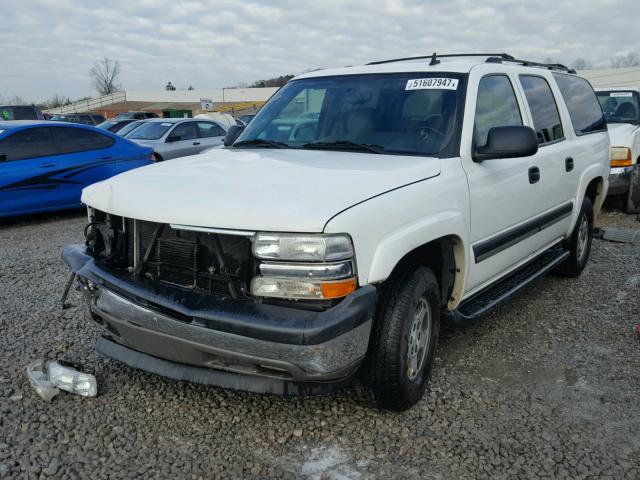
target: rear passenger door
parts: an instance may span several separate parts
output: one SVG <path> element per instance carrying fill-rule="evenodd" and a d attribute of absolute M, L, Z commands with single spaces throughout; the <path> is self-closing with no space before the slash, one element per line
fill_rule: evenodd
<path fill-rule="evenodd" d="M 198 151 L 202 151 L 211 147 L 223 145 L 224 139 L 226 133 L 220 126 L 213 122 L 199 121 L 201 122 L 197 122 L 197 136 L 200 143 Z"/>
<path fill-rule="evenodd" d="M 61 204 L 59 193 L 64 184 L 64 180 L 59 178 L 55 158 L 57 151 L 51 135 L 50 127 L 37 127 L 19 130 L 0 140 L 0 152 L 6 159 L 0 162 L 0 216 L 26 213 L 50 207 L 55 207 Z"/>
<path fill-rule="evenodd" d="M 530 175 L 533 168 L 532 188 L 537 192 L 534 200 L 540 219 L 540 232 L 536 235 L 535 248 L 542 248 L 550 242 L 560 239 L 569 229 L 573 207 L 574 188 L 577 172 L 572 154 L 572 141 L 566 137 L 565 130 L 558 106 L 558 99 L 562 101 L 561 97 L 555 95 L 552 89 L 553 82 L 541 75 L 529 74 L 521 74 L 518 79 L 527 103 L 528 124 L 535 130 L 539 146 L 538 152 L 533 158 L 533 163 L 530 167 Z M 537 181 L 533 182 L 537 176 Z"/>

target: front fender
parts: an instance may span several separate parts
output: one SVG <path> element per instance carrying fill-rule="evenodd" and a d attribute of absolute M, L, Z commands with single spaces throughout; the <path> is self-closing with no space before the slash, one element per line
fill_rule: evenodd
<path fill-rule="evenodd" d="M 325 232 L 330 233 L 348 232 L 354 241 L 359 283 L 363 285 L 385 281 L 403 257 L 413 250 L 432 241 L 447 237 L 452 241 L 456 266 L 452 298 L 461 299 L 466 277 L 468 260 L 465 247 L 469 237 L 468 191 L 465 174 L 453 159 L 449 169 L 443 169 L 441 175 L 392 191 L 346 210 L 330 220 L 325 227 Z"/>

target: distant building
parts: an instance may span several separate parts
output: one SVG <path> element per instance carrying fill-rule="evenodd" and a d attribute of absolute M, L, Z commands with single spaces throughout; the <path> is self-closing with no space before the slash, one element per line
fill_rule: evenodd
<path fill-rule="evenodd" d="M 630 86 L 640 86 L 640 67 L 633 67 L 631 68 L 590 69 L 578 71 L 578 74 L 590 81 L 594 87 Z"/>
<path fill-rule="evenodd" d="M 175 90 L 145 91 L 124 91 L 101 97 L 75 102 L 71 104 L 47 110 L 46 113 L 60 113 L 93 112 L 99 113 L 110 119 L 121 112 L 132 111 L 148 111 L 156 113 L 160 116 L 171 116 L 171 112 L 180 112 L 180 116 L 184 115 L 191 116 L 202 112 L 201 99 L 211 99 L 213 105 L 212 110 L 239 116 L 248 113 L 254 113 L 279 89 L 274 87 L 266 88 L 233 88 L 179 91 Z"/>

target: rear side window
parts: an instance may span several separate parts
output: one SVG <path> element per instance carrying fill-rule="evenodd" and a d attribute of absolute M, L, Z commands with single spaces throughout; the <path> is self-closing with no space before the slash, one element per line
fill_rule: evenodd
<path fill-rule="evenodd" d="M 201 138 L 224 136 L 225 132 L 217 125 L 213 123 L 209 122 L 197 122 L 198 137 Z"/>
<path fill-rule="evenodd" d="M 108 136 L 81 128 L 59 127 L 53 127 L 53 136 L 58 145 L 61 154 L 65 154 L 109 148 L 114 144 L 115 140 Z"/>
<path fill-rule="evenodd" d="M 0 120 L 37 120 L 38 116 L 36 111 L 33 107 L 25 106 L 8 106 L 4 107 L 0 107 Z"/>
<path fill-rule="evenodd" d="M 46 127 L 30 128 L 18 131 L 6 137 L 0 141 L 0 152 L 6 155 L 8 161 L 21 160 L 49 156 L 56 155 L 57 151 L 51 136 L 50 128 Z"/>
<path fill-rule="evenodd" d="M 575 133 L 579 135 L 606 130 L 606 124 L 602 109 L 591 86 L 585 79 L 573 75 L 554 73 L 554 77 L 557 83 L 568 109 Z"/>
<path fill-rule="evenodd" d="M 504 75 L 490 75 L 482 78 L 479 83 L 475 117 L 474 132 L 474 137 L 475 145 L 481 146 L 486 144 L 488 133 L 491 128 L 506 126 L 518 126 L 522 125 L 522 120 L 521 115 L 512 85 L 508 77 Z"/>
<path fill-rule="evenodd" d="M 564 139 L 564 134 L 558 110 L 553 94 L 547 81 L 543 77 L 535 76 L 521 75 L 520 79 L 532 116 L 535 129 L 539 144 L 544 144 Z"/>

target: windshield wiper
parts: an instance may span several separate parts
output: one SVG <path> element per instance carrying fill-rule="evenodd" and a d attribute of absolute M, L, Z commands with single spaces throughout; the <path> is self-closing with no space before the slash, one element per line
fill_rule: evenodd
<path fill-rule="evenodd" d="M 270 148 L 289 148 L 289 145 L 283 142 L 276 141 L 263 139 L 254 139 L 250 140 L 246 140 L 234 143 L 232 147 L 247 146 L 252 146 Z"/>
<path fill-rule="evenodd" d="M 303 148 L 333 149 L 343 149 L 363 151 L 378 154 L 384 153 L 384 147 L 378 145 L 363 143 L 359 143 L 346 140 L 340 140 L 342 141 L 328 142 L 315 142 L 302 145 Z"/>

